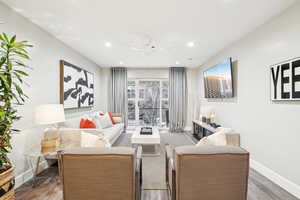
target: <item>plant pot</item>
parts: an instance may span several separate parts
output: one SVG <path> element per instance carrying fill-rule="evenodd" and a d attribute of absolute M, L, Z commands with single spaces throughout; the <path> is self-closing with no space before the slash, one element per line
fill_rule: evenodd
<path fill-rule="evenodd" d="M 0 174 L 0 200 L 15 200 L 14 189 L 15 182 L 14 171 L 14 167 L 10 167 L 9 169 L 5 171 Z"/>

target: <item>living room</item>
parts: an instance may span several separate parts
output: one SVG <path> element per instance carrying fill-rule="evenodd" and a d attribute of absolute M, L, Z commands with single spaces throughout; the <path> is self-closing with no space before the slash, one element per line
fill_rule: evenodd
<path fill-rule="evenodd" d="M 299 149 L 297 145 L 299 140 L 300 82 L 300 2 L 296 0 L 257 0 L 245 2 L 241 0 L 191 1 L 135 1 L 130 2 L 65 0 L 41 1 L 0 0 L 0 139 L 1 143 L 0 150 L 0 200 L 16 199 L 29 200 L 126 199 L 147 200 L 151 199 L 172 200 L 216 199 L 227 200 L 300 200 Z"/>

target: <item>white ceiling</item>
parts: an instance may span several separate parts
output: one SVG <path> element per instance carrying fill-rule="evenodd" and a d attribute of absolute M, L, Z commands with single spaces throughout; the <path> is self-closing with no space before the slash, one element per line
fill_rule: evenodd
<path fill-rule="evenodd" d="M 119 66 L 121 61 L 126 67 L 165 67 L 176 66 L 180 66 L 195 67 L 200 65 L 210 57 L 233 42 L 237 40 L 260 25 L 266 22 L 293 4 L 296 0 L 105 0 L 0 0 L 44 29 L 62 41 L 103 67 Z M 187 42 L 196 42 L 194 47 L 187 47 Z M 106 47 L 105 42 L 111 42 L 111 47 Z"/>

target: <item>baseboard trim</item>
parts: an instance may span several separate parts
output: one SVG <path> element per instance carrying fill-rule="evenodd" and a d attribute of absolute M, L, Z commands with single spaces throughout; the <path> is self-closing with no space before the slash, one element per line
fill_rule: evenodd
<path fill-rule="evenodd" d="M 250 159 L 250 166 L 257 171 L 269 179 L 273 182 L 281 187 L 290 193 L 298 198 L 300 198 L 300 186 L 283 177 L 277 173 L 272 170 L 268 168 L 262 164 L 252 159 Z"/>
<path fill-rule="evenodd" d="M 28 170 L 24 172 L 17 176 L 16 175 L 15 182 L 15 189 L 19 188 L 21 186 L 28 181 L 33 178 L 33 175 L 34 173 L 32 169 L 28 169 Z M 42 171 L 48 168 L 48 164 L 47 161 L 44 161 L 40 163 L 39 169 L 41 169 L 38 171 Z"/>

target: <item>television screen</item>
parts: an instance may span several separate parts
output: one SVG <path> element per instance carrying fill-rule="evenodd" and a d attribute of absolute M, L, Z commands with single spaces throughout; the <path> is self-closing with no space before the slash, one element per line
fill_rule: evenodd
<path fill-rule="evenodd" d="M 205 98 L 232 98 L 234 94 L 233 93 L 232 69 L 232 65 L 231 58 L 228 59 L 212 67 L 205 71 L 204 72 L 204 80 L 205 94 Z"/>

